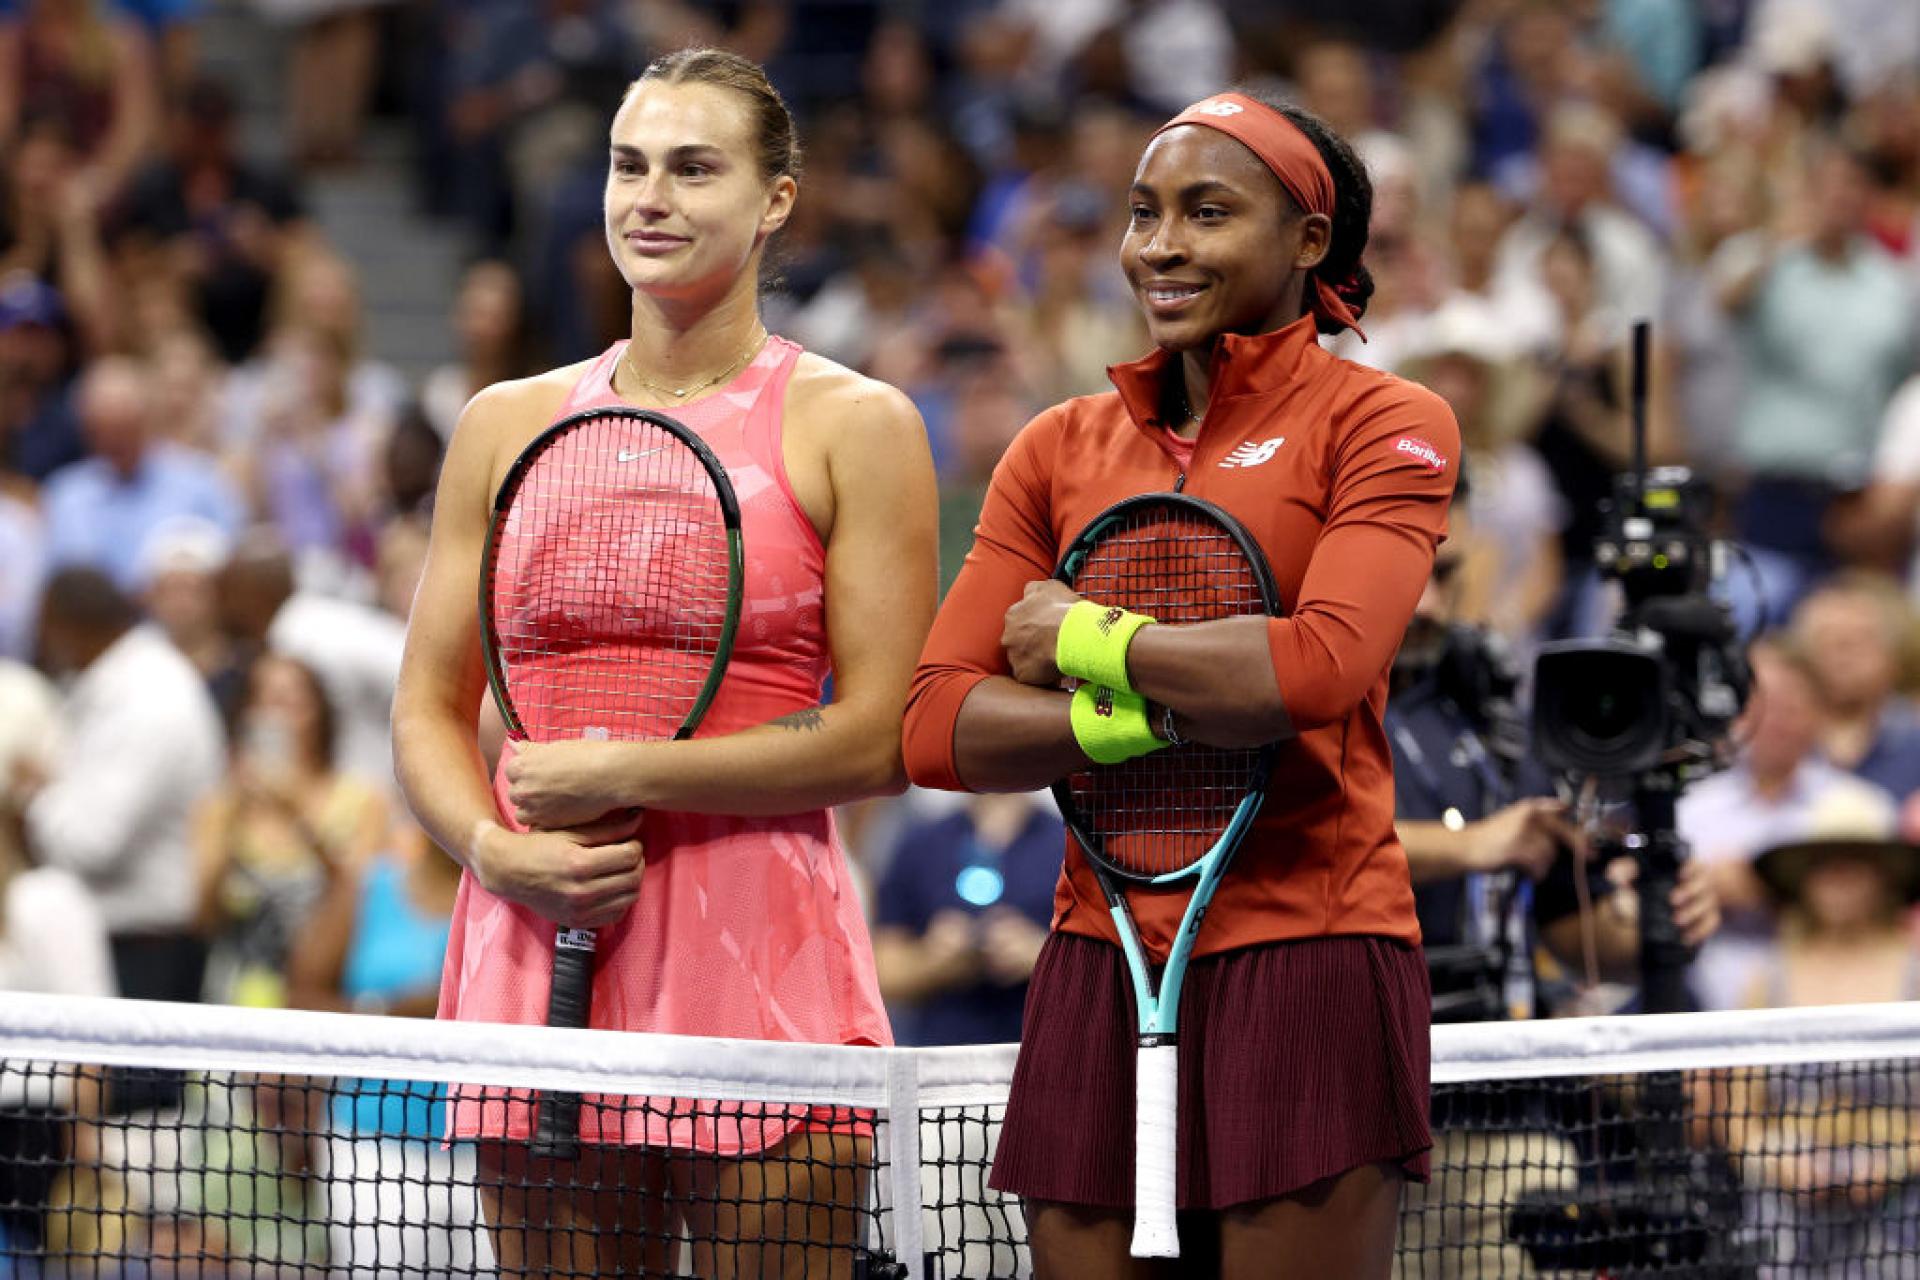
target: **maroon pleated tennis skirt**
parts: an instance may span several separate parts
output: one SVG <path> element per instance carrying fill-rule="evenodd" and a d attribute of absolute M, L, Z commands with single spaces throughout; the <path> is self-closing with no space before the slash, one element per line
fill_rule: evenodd
<path fill-rule="evenodd" d="M 1215 1210 L 1282 1196 L 1368 1163 L 1391 1163 L 1416 1180 L 1427 1179 L 1430 994 L 1424 958 L 1418 948 L 1382 937 L 1342 936 L 1266 944 L 1195 960 L 1188 969 L 1178 1022 L 1178 1207 Z M 1055 932 L 1043 947 L 1029 988 L 1021 1045 L 991 1181 L 993 1188 L 1032 1199 L 1120 1208 L 1133 1206 L 1136 1021 L 1127 967 L 1121 949 L 1094 938 Z"/>

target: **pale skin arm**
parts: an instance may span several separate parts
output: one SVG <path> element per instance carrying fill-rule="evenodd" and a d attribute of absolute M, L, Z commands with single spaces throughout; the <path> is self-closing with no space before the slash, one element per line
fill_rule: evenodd
<path fill-rule="evenodd" d="M 213 934 L 220 924 L 219 887 L 232 856 L 231 834 L 236 800 L 230 791 L 224 789 L 202 803 L 195 815 L 193 825 L 197 895 L 196 926 L 204 934 Z"/>
<path fill-rule="evenodd" d="M 415 816 L 437 844 L 463 864 L 483 888 L 565 926 L 596 927 L 617 921 L 636 899 L 644 865 L 633 818 L 586 829 L 515 833 L 499 823 L 477 740 L 475 716 L 486 689 L 475 602 L 496 458 L 512 424 L 542 409 L 522 384 L 507 384 L 481 393 L 463 415 L 442 470 L 426 564 L 412 614 L 393 711 L 395 772 Z"/>
<path fill-rule="evenodd" d="M 332 876 L 324 894 L 300 929 L 287 963 L 290 1005 L 300 1008 L 340 1012 L 352 1008 L 341 989 L 358 900 L 360 873 Z"/>
<path fill-rule="evenodd" d="M 564 742 L 523 746 L 506 770 L 519 819 L 548 828 L 631 807 L 764 817 L 800 812 L 905 789 L 899 739 L 909 683 L 934 612 L 936 587 L 937 503 L 931 460 L 920 418 L 904 394 L 868 381 L 836 403 L 827 456 L 834 511 L 825 562 L 826 620 L 834 670 L 835 698 L 830 705 L 797 711 L 736 734 L 678 742 Z"/>
<path fill-rule="evenodd" d="M 100 225 L 101 203 L 108 195 L 78 173 L 70 177 L 58 195 L 57 253 L 63 292 L 83 343 L 92 353 L 108 349 L 114 328 L 114 304 L 108 263 Z"/>
<path fill-rule="evenodd" d="M 114 97 L 112 122 L 94 165 L 101 200 L 109 200 L 120 191 L 147 150 L 162 109 L 153 56 L 136 30 L 126 23 L 116 23 L 110 37 L 114 47 Z"/>
<path fill-rule="evenodd" d="M 1456 878 L 1473 873 L 1516 869 L 1537 880 L 1547 872 L 1562 846 L 1578 846 L 1583 840 L 1576 826 L 1565 818 L 1565 805 L 1554 799 L 1531 798 L 1510 805 L 1487 817 L 1454 829 L 1439 821 L 1419 820 L 1395 822 L 1396 832 L 1407 854 L 1411 880 L 1415 885 Z"/>

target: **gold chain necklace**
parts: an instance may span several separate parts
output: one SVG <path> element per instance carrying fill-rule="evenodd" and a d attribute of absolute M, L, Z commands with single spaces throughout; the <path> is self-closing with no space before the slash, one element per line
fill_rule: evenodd
<path fill-rule="evenodd" d="M 684 388 L 673 388 L 653 381 L 640 374 L 631 359 L 631 342 L 623 353 L 622 361 L 630 376 L 640 387 L 677 400 L 682 400 L 735 374 L 761 350 L 770 335 L 762 328 L 757 337 L 744 353 L 729 366 L 713 376 Z"/>

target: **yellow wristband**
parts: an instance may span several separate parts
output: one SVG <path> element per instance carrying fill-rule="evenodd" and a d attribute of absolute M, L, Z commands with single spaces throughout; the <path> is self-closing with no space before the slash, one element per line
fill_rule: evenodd
<path fill-rule="evenodd" d="M 1154 734 L 1148 717 L 1146 700 L 1139 695 L 1087 683 L 1077 687 L 1071 700 L 1070 721 L 1076 741 L 1089 758 L 1099 764 L 1116 764 L 1163 748 L 1168 745 Z"/>
<path fill-rule="evenodd" d="M 1133 693 L 1127 667 L 1127 653 L 1135 633 L 1142 627 L 1154 621 L 1151 617 L 1114 607 L 1083 600 L 1071 606 L 1058 631 L 1056 642 L 1056 665 L 1062 674 L 1121 692 Z"/>

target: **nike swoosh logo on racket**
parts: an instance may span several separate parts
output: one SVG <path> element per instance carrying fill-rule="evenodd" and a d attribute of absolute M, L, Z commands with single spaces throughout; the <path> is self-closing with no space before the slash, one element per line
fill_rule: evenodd
<path fill-rule="evenodd" d="M 646 450 L 636 451 L 618 450 L 616 457 L 616 463 L 627 463 L 662 451 L 669 446 L 664 445 Z"/>

